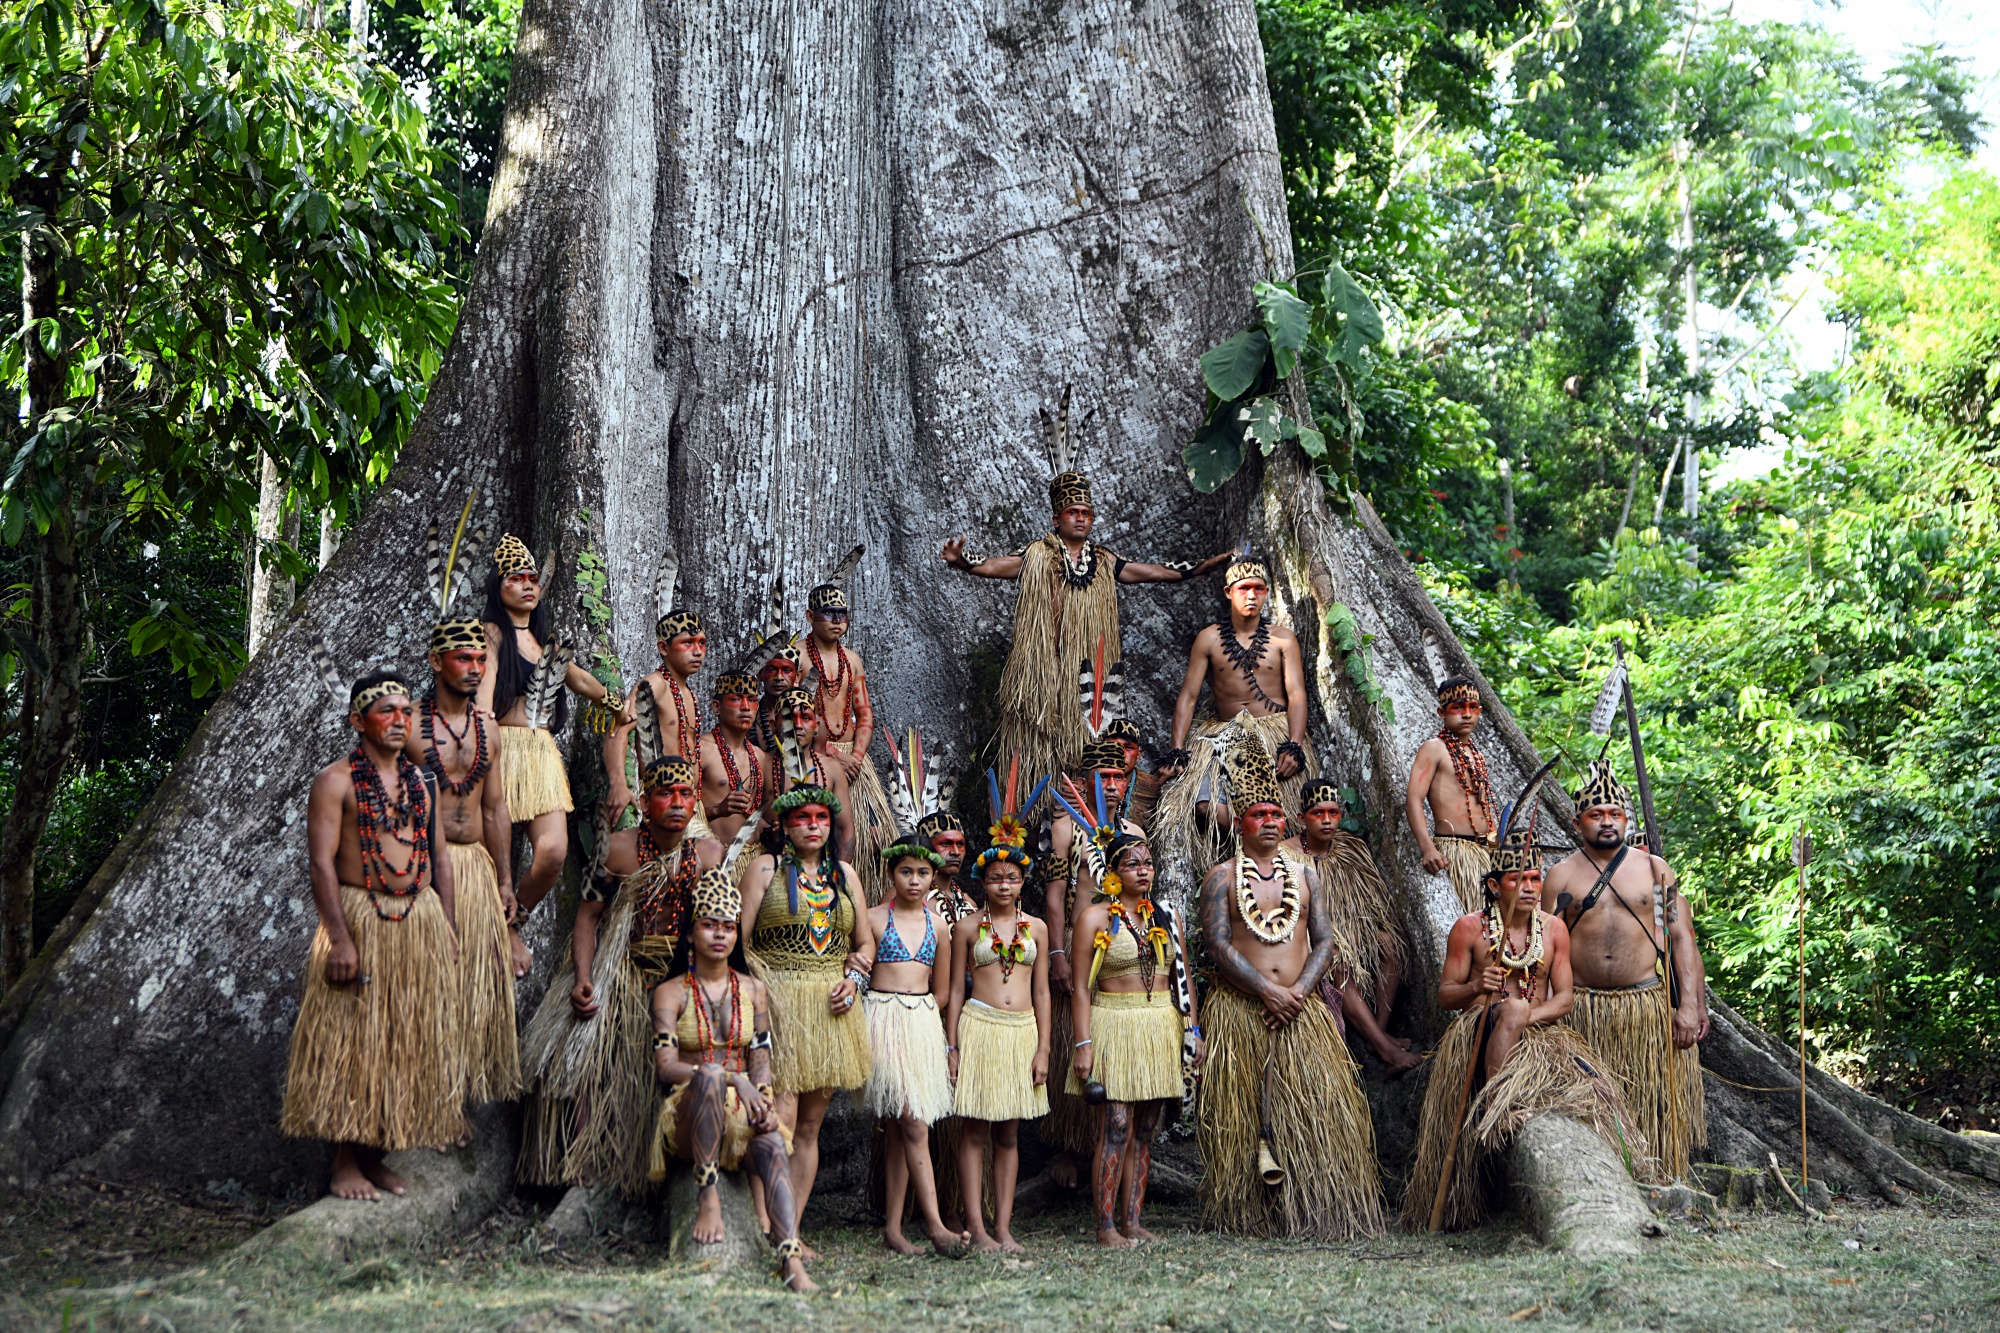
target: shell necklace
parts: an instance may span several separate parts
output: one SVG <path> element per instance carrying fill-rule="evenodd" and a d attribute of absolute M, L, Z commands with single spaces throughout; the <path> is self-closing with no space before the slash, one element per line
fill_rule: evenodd
<path fill-rule="evenodd" d="M 1239 856 L 1236 869 L 1238 911 L 1254 936 L 1267 945 L 1281 944 L 1289 940 L 1295 932 L 1302 913 L 1302 896 L 1297 878 L 1288 859 L 1281 854 L 1275 856 L 1276 873 L 1281 879 L 1283 888 L 1278 906 L 1267 913 L 1258 907 L 1250 882 L 1253 876 L 1260 880 L 1269 878 L 1257 869 L 1253 859 L 1246 854 Z"/>

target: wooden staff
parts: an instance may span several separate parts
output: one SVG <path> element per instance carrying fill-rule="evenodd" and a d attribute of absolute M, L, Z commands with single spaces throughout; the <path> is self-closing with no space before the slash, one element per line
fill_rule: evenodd
<path fill-rule="evenodd" d="M 1656 929 L 1660 932 L 1661 959 L 1657 969 L 1669 1001 L 1665 1023 L 1667 1116 L 1671 1133 L 1677 1141 L 1683 1133 L 1679 1070 L 1673 1038 L 1673 1022 L 1679 999 L 1679 985 L 1671 944 L 1664 918 L 1663 889 L 1655 875 L 1653 888 Z M 1622 702 L 1631 745 L 1635 777 L 1645 829 L 1645 844 L 1653 856 L 1663 856 L 1663 839 L 1656 818 L 1630 679 L 1627 671 L 1622 683 Z M 1617 665 L 1623 669 L 1622 639 L 1613 638 L 1613 648 Z"/>
<path fill-rule="evenodd" d="M 1813 845 L 1809 833 L 1802 831 L 1794 838 L 1793 857 L 1798 874 L 1799 888 L 1798 918 L 1799 922 L 1799 987 L 1798 1072 L 1801 1145 L 1800 1157 L 1801 1169 L 1800 1195 L 1802 1201 L 1807 1191 L 1808 1177 L 1806 1068 L 1805 1041 L 1807 865 L 1813 856 Z M 1802 1202 L 1802 1213 L 1809 1217 Z"/>
<path fill-rule="evenodd" d="M 1477 1071 L 1483 1062 L 1484 1051 L 1490 1035 L 1487 1021 L 1492 995 L 1483 995 L 1474 1020 L 1480 1025 L 1480 1035 L 1468 1065 L 1462 1085 L 1452 1134 L 1449 1139 L 1429 1218 L 1429 1230 L 1434 1233 L 1441 1229 L 1460 1139 L 1468 1110 L 1472 1086 Z"/>

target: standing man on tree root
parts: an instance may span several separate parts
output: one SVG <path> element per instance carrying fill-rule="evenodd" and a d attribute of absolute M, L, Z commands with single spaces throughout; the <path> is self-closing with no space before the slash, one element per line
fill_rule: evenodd
<path fill-rule="evenodd" d="M 1561 917 L 1570 933 L 1576 1002 L 1567 1020 L 1603 1059 L 1667 1175 L 1684 1179 L 1689 1175 L 1691 1150 L 1706 1145 L 1704 1094 L 1697 1045 L 1708 1029 L 1705 970 L 1684 897 L 1677 892 L 1675 874 L 1663 859 L 1629 843 L 1630 795 L 1602 759 L 1592 761 L 1587 781 L 1574 795 L 1579 849 L 1555 867 L 1544 888 L 1544 906 Z"/>
<path fill-rule="evenodd" d="M 1393 1074 L 1403 1073 L 1423 1063 L 1404 1040 L 1390 1037 L 1386 1031 L 1400 985 L 1402 966 L 1407 954 L 1394 896 L 1375 864 L 1365 839 L 1340 827 L 1344 812 L 1337 784 L 1317 777 L 1306 784 L 1300 797 L 1302 833 L 1283 845 L 1311 866 L 1325 902 L 1334 935 L 1346 945 L 1345 974 L 1339 986 L 1340 1012 Z"/>
<path fill-rule="evenodd" d="M 409 690 L 390 670 L 376 670 L 353 683 L 347 716 L 360 741 L 349 755 L 320 770 L 309 795 L 307 831 L 311 892 L 319 915 L 291 1044 L 280 1129 L 285 1137 L 328 1140 L 334 1147 L 328 1190 L 337 1197 L 362 1200 L 406 1193 L 406 1181 L 383 1163 L 384 1152 L 451 1143 L 464 1125 L 458 1042 L 459 981 L 450 860 L 431 854 L 439 838 L 436 792 L 406 749 L 413 712 Z"/>
<path fill-rule="evenodd" d="M 1500 843 L 1486 881 L 1487 908 L 1458 918 L 1450 932 L 1437 997 L 1442 1008 L 1463 1011 L 1438 1045 L 1422 1110 L 1417 1149 L 1401 1217 L 1406 1230 L 1455 1229 L 1479 1224 L 1488 1212 L 1483 1163 L 1529 1121 L 1549 1111 L 1564 1114 L 1596 1132 L 1612 1150 L 1635 1162 L 1646 1154 L 1615 1085 L 1603 1075 L 1596 1054 L 1563 1020 L 1573 1003 L 1569 937 L 1561 921 L 1541 910 L 1543 877 L 1529 817 L 1538 777 L 1500 817 Z"/>
<path fill-rule="evenodd" d="M 1181 907 L 1229 846 L 1232 819 L 1222 778 L 1223 758 L 1218 745 L 1204 742 L 1232 725 L 1262 747 L 1273 761 L 1287 809 L 1294 808 L 1300 786 L 1315 768 L 1303 744 L 1307 725 L 1307 695 L 1300 646 L 1292 630 L 1266 619 L 1272 592 L 1264 562 L 1243 556 L 1227 567 L 1224 590 L 1231 612 L 1229 624 L 1210 624 L 1196 636 L 1175 708 L 1171 750 L 1162 760 L 1159 773 L 1168 780 L 1161 790 L 1153 824 L 1162 855 L 1163 895 Z M 1205 683 L 1212 695 L 1213 713 L 1197 719 L 1195 712 Z"/>
<path fill-rule="evenodd" d="M 1209 572 L 1229 561 L 1225 552 L 1193 566 L 1129 561 L 1090 540 L 1095 516 L 1089 482 L 1077 469 L 1069 415 L 1070 393 L 1066 388 L 1058 415 L 1042 414 L 1053 475 L 1048 486 L 1053 531 L 1011 554 L 1000 556 L 967 554 L 963 537 L 952 537 L 939 554 L 949 567 L 984 578 L 1019 581 L 1013 640 L 1000 682 L 998 753 L 1019 756 L 1021 774 L 1030 787 L 1078 764 L 1087 734 L 1076 706 L 1076 671 L 1084 661 L 1097 661 L 1105 670 L 1122 659 L 1117 590 L 1119 585 L 1178 582 Z"/>
<path fill-rule="evenodd" d="M 874 717 L 865 668 L 860 655 L 844 644 L 852 620 L 844 584 L 864 551 L 857 546 L 825 582 L 813 588 L 808 595 L 809 630 L 804 647 L 805 666 L 804 687 L 813 695 L 818 722 L 817 746 L 840 771 L 852 839 L 845 847 L 871 906 L 885 897 L 885 878 L 880 855 L 896 830 L 887 794 L 868 752 L 874 733 Z"/>
<path fill-rule="evenodd" d="M 1204 1217 L 1229 1231 L 1260 1236 L 1309 1236 L 1341 1240 L 1381 1230 L 1383 1219 L 1372 1120 L 1323 979 L 1344 970 L 1323 884 L 1312 870 L 1280 847 L 1286 825 L 1281 795 L 1264 748 L 1246 736 L 1227 759 L 1227 779 L 1237 818 L 1239 855 L 1206 875 L 1199 904 L 1204 947 L 1216 973 L 1201 1005 L 1209 1051 L 1198 1107 L 1198 1142 L 1205 1167 L 1201 1190 Z"/>
<path fill-rule="evenodd" d="M 1437 684 L 1437 697 L 1441 731 L 1422 745 L 1414 759 L 1406 792 L 1406 818 L 1417 843 L 1425 871 L 1447 874 L 1467 914 L 1481 912 L 1495 839 L 1494 799 L 1486 759 L 1471 738 L 1484 712 L 1476 684 L 1464 677 L 1451 676 Z M 1427 825 L 1423 809 L 1427 804 L 1436 833 Z"/>

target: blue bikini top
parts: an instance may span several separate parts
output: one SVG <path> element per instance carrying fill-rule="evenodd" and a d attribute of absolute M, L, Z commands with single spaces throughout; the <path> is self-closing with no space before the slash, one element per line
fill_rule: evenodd
<path fill-rule="evenodd" d="M 879 944 L 877 961 L 881 963 L 893 963 L 914 962 L 926 965 L 934 965 L 936 950 L 936 933 L 928 909 L 925 913 L 925 935 L 914 957 L 902 941 L 896 927 L 892 908 Z"/>

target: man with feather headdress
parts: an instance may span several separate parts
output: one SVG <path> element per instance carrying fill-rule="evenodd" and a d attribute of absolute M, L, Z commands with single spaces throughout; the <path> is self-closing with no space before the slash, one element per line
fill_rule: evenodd
<path fill-rule="evenodd" d="M 1689 1174 L 1691 1150 L 1707 1143 L 1703 1082 L 1696 1044 L 1708 1030 L 1705 971 L 1684 896 L 1677 891 L 1675 873 L 1664 859 L 1629 844 L 1631 797 L 1605 760 L 1592 760 L 1586 782 L 1573 795 L 1579 848 L 1550 871 L 1543 893 L 1545 908 L 1558 914 L 1571 934 L 1576 1000 L 1567 1020 L 1604 1059 L 1667 1175 L 1684 1179 Z"/>
<path fill-rule="evenodd" d="M 1019 756 L 1022 773 L 1035 783 L 1078 765 L 1086 738 L 1075 709 L 1072 691 L 1076 664 L 1095 658 L 1110 665 L 1122 659 L 1117 586 L 1185 581 L 1226 564 L 1227 552 L 1193 565 L 1129 561 L 1090 539 L 1095 517 L 1090 484 L 1079 470 L 1069 418 L 1070 392 L 1066 387 L 1057 415 L 1042 414 L 1052 476 L 1048 488 L 1053 530 L 1014 553 L 997 556 L 967 554 L 964 537 L 953 537 L 939 553 L 949 567 L 984 578 L 1019 581 L 1013 638 L 999 686 L 999 751 Z"/>
<path fill-rule="evenodd" d="M 484 533 L 464 533 L 472 502 L 470 496 L 447 545 L 441 525 L 433 521 L 427 535 L 430 592 L 438 614 L 427 645 L 433 685 L 420 701 L 405 751 L 432 774 L 438 789 L 438 820 L 452 869 L 461 979 L 459 1030 L 466 1101 L 470 1106 L 514 1098 L 519 1092 L 520 1072 L 510 928 L 516 915 L 510 860 L 512 824 L 504 795 L 505 772 L 492 719 L 475 702 L 488 670 L 488 645 L 481 620 L 461 612 L 475 551 L 484 545 Z"/>
<path fill-rule="evenodd" d="M 1437 995 L 1441 1008 L 1462 1011 L 1438 1045 L 1422 1110 L 1416 1154 L 1401 1217 L 1407 1230 L 1476 1226 L 1490 1211 L 1486 1166 L 1519 1129 L 1540 1114 L 1557 1112 L 1579 1121 L 1634 1164 L 1647 1154 L 1620 1094 L 1587 1042 L 1563 1022 L 1574 1001 L 1569 933 L 1560 919 L 1542 910 L 1543 875 L 1534 835 L 1534 794 L 1549 769 L 1545 764 L 1514 802 L 1501 808 L 1497 824 L 1499 840 L 1484 882 L 1486 908 L 1460 917 L 1450 930 Z"/>

